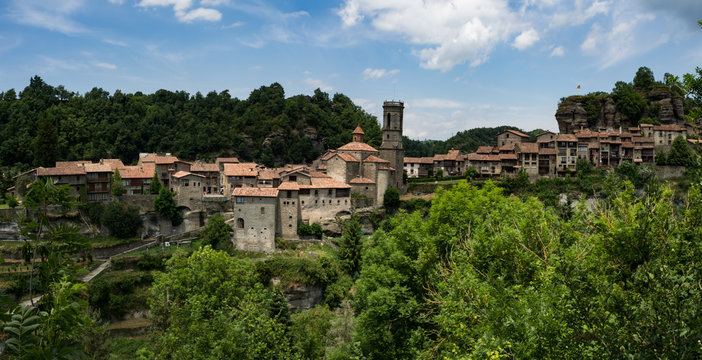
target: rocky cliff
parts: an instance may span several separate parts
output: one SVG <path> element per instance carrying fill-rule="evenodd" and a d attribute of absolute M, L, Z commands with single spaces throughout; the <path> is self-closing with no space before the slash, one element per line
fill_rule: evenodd
<path fill-rule="evenodd" d="M 684 124 L 685 120 L 683 116 L 684 110 L 682 97 L 672 92 L 666 87 L 659 86 L 640 94 L 648 104 L 639 119 L 630 119 L 618 110 L 612 95 L 604 93 L 596 93 L 585 95 L 575 95 L 562 99 L 555 116 L 561 133 L 570 133 L 574 130 L 583 129 L 597 130 L 601 128 L 612 129 L 625 129 L 631 126 L 635 126 L 643 119 L 651 119 L 656 120 L 662 124 Z"/>

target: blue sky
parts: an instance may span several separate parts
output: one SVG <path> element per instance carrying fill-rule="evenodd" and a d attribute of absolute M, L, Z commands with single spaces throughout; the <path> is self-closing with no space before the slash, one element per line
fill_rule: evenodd
<path fill-rule="evenodd" d="M 405 100 L 405 135 L 418 139 L 446 139 L 458 131 L 483 126 L 513 125 L 528 130 L 539 128 L 557 130 L 554 114 L 560 97 L 594 91 L 610 91 L 617 80 L 631 81 L 639 66 L 649 66 L 659 80 L 665 72 L 680 75 L 702 65 L 702 31 L 696 24 L 702 17 L 702 0 L 444 0 L 344 0 L 330 1 L 146 0 L 6 0 L 0 4 L 0 90 L 23 89 L 36 74 L 48 83 L 82 93 L 98 86 L 108 91 L 151 92 L 160 89 L 208 92 L 229 90 L 230 95 L 245 99 L 253 89 L 279 81 L 288 95 L 311 94 L 318 87 L 331 94 L 342 92 L 371 114 L 381 115 L 383 100 Z"/>

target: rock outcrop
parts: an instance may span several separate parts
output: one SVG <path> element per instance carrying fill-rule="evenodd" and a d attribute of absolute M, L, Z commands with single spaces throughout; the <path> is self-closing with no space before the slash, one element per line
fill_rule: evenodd
<path fill-rule="evenodd" d="M 583 96 L 581 95 L 570 96 L 561 100 L 555 115 L 561 133 L 571 133 L 575 130 L 582 129 L 589 129 L 596 131 L 603 128 L 610 130 L 626 129 L 631 126 L 637 126 L 639 119 L 630 119 L 625 115 L 617 110 L 613 97 L 609 94 Z M 641 95 L 646 99 L 647 105 L 641 116 L 641 119 L 653 118 L 658 120 L 661 124 L 685 124 L 683 101 L 682 97 L 672 92 L 666 87 L 659 86 Z"/>

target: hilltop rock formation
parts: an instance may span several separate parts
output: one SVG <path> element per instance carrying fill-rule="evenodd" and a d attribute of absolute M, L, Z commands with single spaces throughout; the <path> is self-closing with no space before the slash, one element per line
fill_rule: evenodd
<path fill-rule="evenodd" d="M 594 131 L 603 128 L 611 130 L 625 129 L 629 127 L 638 125 L 639 120 L 650 118 L 657 120 L 662 124 L 685 124 L 683 101 L 681 96 L 672 92 L 666 86 L 658 86 L 647 92 L 641 94 L 648 104 L 646 108 L 639 119 L 630 119 L 618 110 L 611 94 L 601 93 L 589 94 L 585 96 L 581 95 L 570 96 L 562 99 L 555 115 L 561 133 L 570 133 L 574 130 L 583 129 L 590 129 Z"/>

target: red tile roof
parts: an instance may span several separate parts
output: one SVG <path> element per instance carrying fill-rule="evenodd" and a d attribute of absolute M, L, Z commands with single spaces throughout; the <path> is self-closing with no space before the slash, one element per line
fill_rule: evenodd
<path fill-rule="evenodd" d="M 155 166 L 152 164 L 146 164 L 142 166 L 126 166 L 119 168 L 120 174 L 123 179 L 148 179 L 153 178 L 155 171 Z"/>
<path fill-rule="evenodd" d="M 278 188 L 280 190 L 298 190 L 300 189 L 300 185 L 298 183 L 289 181 L 284 181 L 286 182 L 282 182 Z"/>
<path fill-rule="evenodd" d="M 498 162 L 501 160 L 500 159 L 499 155 L 485 154 L 473 153 L 469 153 L 466 158 L 470 161 L 487 161 Z"/>
<path fill-rule="evenodd" d="M 225 176 L 239 176 L 254 177 L 258 176 L 258 171 L 256 163 L 239 163 L 235 164 L 231 163 L 224 163 L 224 172 Z"/>
<path fill-rule="evenodd" d="M 360 126 L 357 126 L 353 132 L 351 133 L 354 134 L 361 134 L 363 135 L 364 133 Z"/>
<path fill-rule="evenodd" d="M 113 168 L 108 164 L 95 164 L 89 163 L 91 164 L 85 164 L 83 167 L 85 168 L 85 172 L 87 173 L 106 172 L 112 173 L 113 172 Z"/>
<path fill-rule="evenodd" d="M 55 167 L 67 167 L 80 166 L 82 165 L 91 163 L 91 161 L 87 160 L 81 160 L 77 161 L 58 161 L 55 163 Z"/>
<path fill-rule="evenodd" d="M 218 165 L 215 163 L 211 163 L 193 162 L 191 168 L 191 172 L 218 172 L 219 170 Z"/>
<path fill-rule="evenodd" d="M 236 157 L 218 157 L 217 159 L 216 157 L 215 163 L 219 164 L 220 163 L 239 163 L 239 159 Z"/>
<path fill-rule="evenodd" d="M 364 159 L 364 162 L 379 163 L 390 163 L 389 161 L 378 157 L 374 155 L 370 155 Z"/>
<path fill-rule="evenodd" d="M 411 163 L 422 164 L 433 164 L 433 157 L 405 157 L 404 159 L 404 163 L 411 164 Z"/>
<path fill-rule="evenodd" d="M 148 163 L 165 164 L 169 164 L 173 163 L 179 159 L 175 156 L 169 155 L 159 155 L 156 153 L 147 153 L 140 157 L 141 163 Z"/>
<path fill-rule="evenodd" d="M 669 125 L 663 125 L 655 126 L 654 125 L 653 130 L 666 131 L 685 131 L 686 127 L 675 124 L 671 124 Z"/>
<path fill-rule="evenodd" d="M 85 170 L 83 166 L 79 166 L 73 165 L 75 166 L 70 166 L 47 168 L 41 167 L 37 168 L 37 176 L 54 176 L 75 175 L 84 175 L 86 174 Z"/>
<path fill-rule="evenodd" d="M 556 137 L 556 141 L 561 141 L 576 142 L 577 140 L 576 136 L 572 134 L 560 134 Z"/>
<path fill-rule="evenodd" d="M 300 185 L 300 188 L 342 188 L 342 189 L 346 188 L 350 188 L 350 186 L 346 184 L 333 179 L 334 178 L 328 177 L 310 177 L 311 185 Z"/>
<path fill-rule="evenodd" d="M 333 157 L 336 153 L 336 150 L 332 150 L 334 149 L 330 150 L 321 157 L 320 160 L 324 161 L 328 160 Z"/>
<path fill-rule="evenodd" d="M 261 169 L 258 175 L 258 179 L 263 180 L 272 180 L 280 177 L 279 172 L 274 169 Z"/>
<path fill-rule="evenodd" d="M 337 151 L 359 151 L 378 152 L 378 150 L 365 143 L 355 142 L 350 142 L 338 148 Z"/>
<path fill-rule="evenodd" d="M 279 192 L 279 188 L 268 188 L 246 187 L 239 188 L 235 188 L 232 194 L 233 196 L 242 197 L 277 197 Z"/>
<path fill-rule="evenodd" d="M 523 137 L 529 138 L 530 136 L 518 131 L 512 130 L 507 130 L 501 133 L 502 134 L 508 132 L 518 136 Z"/>
<path fill-rule="evenodd" d="M 346 162 L 358 162 L 360 161 L 350 154 L 346 153 L 336 153 L 331 157 L 337 156 Z"/>
<path fill-rule="evenodd" d="M 366 178 L 361 177 L 357 177 L 348 182 L 351 184 L 375 184 L 375 182 L 373 180 Z"/>
<path fill-rule="evenodd" d="M 502 152 L 503 151 L 514 151 L 515 149 L 515 144 L 507 144 L 498 148 L 498 150 Z"/>
<path fill-rule="evenodd" d="M 102 164 L 106 164 L 110 166 L 113 170 L 119 168 L 123 167 L 125 166 L 121 160 L 119 159 L 101 159 L 100 162 Z"/>
<path fill-rule="evenodd" d="M 204 178 L 204 176 L 199 174 L 194 174 L 190 172 L 184 171 L 179 171 L 172 175 L 175 178 L 180 178 L 191 175 L 199 177 Z"/>
<path fill-rule="evenodd" d="M 493 149 L 493 147 L 491 146 L 479 146 L 476 152 L 480 154 L 487 154 L 492 153 Z"/>
<path fill-rule="evenodd" d="M 515 154 L 500 154 L 497 156 L 501 159 L 499 160 L 517 160 L 517 155 Z"/>
<path fill-rule="evenodd" d="M 388 166 L 382 166 L 377 169 L 381 170 L 385 170 L 394 171 L 396 170 L 392 167 Z"/>
<path fill-rule="evenodd" d="M 539 149 L 539 154 L 548 155 L 555 155 L 556 153 L 556 149 L 554 148 L 543 148 Z"/>

